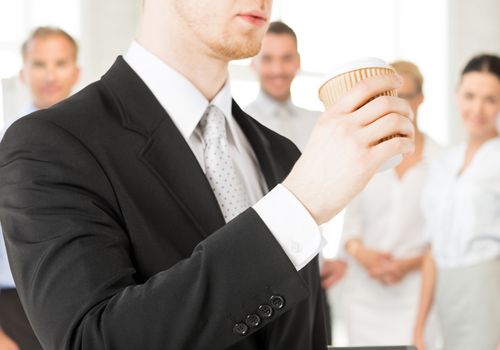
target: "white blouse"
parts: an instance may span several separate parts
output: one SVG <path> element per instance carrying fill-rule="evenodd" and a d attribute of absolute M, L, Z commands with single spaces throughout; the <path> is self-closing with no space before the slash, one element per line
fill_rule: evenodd
<path fill-rule="evenodd" d="M 425 240 L 423 218 L 420 206 L 422 191 L 428 177 L 429 158 L 440 151 L 440 147 L 426 136 L 422 160 L 409 169 L 400 180 L 394 169 L 378 173 L 374 176 L 365 188 L 347 207 L 344 219 L 343 236 L 344 242 L 352 238 L 360 238 L 365 246 L 375 250 L 389 252 L 396 259 L 416 257 L 423 253 L 427 244 Z M 408 274 L 398 283 L 391 285 L 386 285 L 370 276 L 366 270 L 351 256 L 345 256 L 349 264 L 340 292 L 336 295 L 339 306 L 336 315 L 339 324 L 344 325 L 350 345 L 386 345 L 390 343 L 407 343 L 411 342 L 419 297 L 421 280 L 420 272 L 416 270 Z"/>
<path fill-rule="evenodd" d="M 481 262 L 500 258 L 500 136 L 483 144 L 477 152 L 468 167 L 459 175 L 465 159 L 466 145 L 463 144 L 446 152 L 431 164 L 429 182 L 425 189 L 422 202 L 424 215 L 426 222 L 426 236 L 432 245 L 433 255 L 439 268 L 449 268 L 472 265 Z"/>
<path fill-rule="evenodd" d="M 355 237 L 360 238 L 367 247 L 377 250 L 390 252 L 394 257 L 399 258 L 413 257 L 422 254 L 425 243 L 423 219 L 420 208 L 422 190 L 426 182 L 429 159 L 439 151 L 440 147 L 426 136 L 425 140 L 422 160 L 406 172 L 401 180 L 399 179 L 394 169 L 382 172 L 376 174 L 365 188 L 347 207 L 344 221 L 343 234 L 344 242 Z"/>

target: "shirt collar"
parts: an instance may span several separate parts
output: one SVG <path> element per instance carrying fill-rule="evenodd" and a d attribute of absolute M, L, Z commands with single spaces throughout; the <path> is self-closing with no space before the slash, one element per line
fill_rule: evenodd
<path fill-rule="evenodd" d="M 258 103 L 265 107 L 265 109 L 271 113 L 271 114 L 275 114 L 281 108 L 283 108 L 291 115 L 295 114 L 296 107 L 293 103 L 290 98 L 284 102 L 280 102 L 273 98 L 262 90 L 260 90 L 258 95 L 256 99 Z"/>
<path fill-rule="evenodd" d="M 228 81 L 211 102 L 208 101 L 203 95 L 187 78 L 143 47 L 138 42 L 133 41 L 128 51 L 124 57 L 125 60 L 144 82 L 159 102 L 167 112 L 183 136 L 187 140 L 191 137 L 206 109 L 210 103 L 216 106 L 223 112 L 228 122 L 231 135 L 234 139 L 235 123 L 232 117 L 231 109 L 232 103 L 231 91 L 229 82 Z M 236 138 L 235 142 L 239 147 L 237 138 Z"/>
<path fill-rule="evenodd" d="M 31 104 L 30 104 L 24 108 L 23 112 L 22 110 L 22 115 L 26 115 L 34 112 L 38 110 L 38 108 L 36 108 L 33 104 L 32 102 Z"/>

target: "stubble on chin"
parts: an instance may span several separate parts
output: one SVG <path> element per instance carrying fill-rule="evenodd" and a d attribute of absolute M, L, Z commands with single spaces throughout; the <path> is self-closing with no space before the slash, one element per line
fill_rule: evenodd
<path fill-rule="evenodd" d="M 213 45 L 212 49 L 217 56 L 221 57 L 227 61 L 238 60 L 255 56 L 259 53 L 261 44 L 260 41 L 250 40 L 242 43 L 222 43 L 218 45 Z"/>
<path fill-rule="evenodd" d="M 259 32 L 252 30 L 242 32 L 237 28 L 228 23 L 222 24 L 218 20 L 215 14 L 212 19 L 211 16 L 205 14 L 201 15 L 196 7 L 192 7 L 194 2 L 186 2 L 181 0 L 174 3 L 177 14 L 186 27 L 191 33 L 195 41 L 199 42 L 208 50 L 210 54 L 217 58 L 228 62 L 234 60 L 242 59 L 255 56 L 260 51 L 261 43 L 265 33 L 264 29 Z"/>
<path fill-rule="evenodd" d="M 211 48 L 216 55 L 228 61 L 242 59 L 252 57 L 258 54 L 260 50 L 262 40 L 255 35 L 248 35 L 238 38 L 233 37 L 229 34 L 224 36 L 221 40 L 212 43 Z"/>

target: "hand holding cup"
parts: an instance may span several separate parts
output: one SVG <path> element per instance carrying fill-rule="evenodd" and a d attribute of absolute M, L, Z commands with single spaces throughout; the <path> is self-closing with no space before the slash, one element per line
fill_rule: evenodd
<path fill-rule="evenodd" d="M 386 92 L 397 89 L 403 82 L 397 74 L 383 74 L 366 78 L 356 83 L 321 115 L 301 156 L 290 173 L 282 184 L 291 191 L 309 212 L 318 224 L 326 223 L 345 207 L 351 199 L 363 189 L 371 178 L 385 162 L 398 155 L 414 152 L 414 139 L 413 112 L 406 101 L 395 96 L 387 96 Z"/>

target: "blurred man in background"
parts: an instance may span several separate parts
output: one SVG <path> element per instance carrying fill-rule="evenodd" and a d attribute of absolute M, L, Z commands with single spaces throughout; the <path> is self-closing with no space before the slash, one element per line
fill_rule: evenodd
<path fill-rule="evenodd" d="M 24 112 L 29 113 L 36 110 L 47 108 L 59 102 L 68 97 L 79 78 L 80 72 L 77 62 L 78 48 L 76 41 L 67 33 L 59 28 L 43 27 L 38 27 L 30 36 L 26 42 L 22 45 L 23 66 L 20 72 L 20 79 L 26 85 L 29 90 L 31 98 L 31 104 Z"/>
<path fill-rule="evenodd" d="M 37 110 L 47 108 L 61 101 L 69 96 L 80 75 L 80 71 L 77 63 L 78 47 L 76 42 L 68 33 L 58 28 L 40 27 L 34 30 L 22 46 L 23 67 L 20 72 L 20 78 L 29 90 L 31 101 L 29 105 L 14 119 Z M 20 350 L 42 349 L 34 334 L 21 306 L 10 271 L 4 246 L 3 235 L 0 234 L 0 323 L 0 350 Z M 0 137 L 4 135 L 2 130 Z"/>
<path fill-rule="evenodd" d="M 252 61 L 252 65 L 258 76 L 260 84 L 260 91 L 255 101 L 248 105 L 245 110 L 250 115 L 269 128 L 293 141 L 300 149 L 304 147 L 320 113 L 316 111 L 307 110 L 294 105 L 291 99 L 291 85 L 300 67 L 300 56 L 298 52 L 297 37 L 292 28 L 281 21 L 271 23 L 263 40 L 261 51 Z"/>

